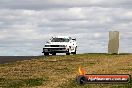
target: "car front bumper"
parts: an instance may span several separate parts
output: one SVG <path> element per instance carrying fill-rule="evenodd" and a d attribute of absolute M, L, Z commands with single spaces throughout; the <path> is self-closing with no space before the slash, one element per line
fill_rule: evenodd
<path fill-rule="evenodd" d="M 43 48 L 43 52 L 41 53 L 46 53 L 44 52 L 51 53 L 64 53 L 69 52 L 69 50 L 65 48 Z"/>

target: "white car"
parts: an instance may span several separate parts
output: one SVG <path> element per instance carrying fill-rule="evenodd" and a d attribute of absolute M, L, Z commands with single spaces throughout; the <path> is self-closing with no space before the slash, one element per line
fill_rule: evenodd
<path fill-rule="evenodd" d="M 76 54 L 77 48 L 76 39 L 72 39 L 71 37 L 65 36 L 59 36 L 57 37 L 53 37 L 49 40 L 51 41 L 46 42 L 45 47 L 44 45 L 43 52 L 41 52 L 45 54 L 43 55 L 50 55 L 48 54 L 56 55 L 56 53 L 66 53 L 66 55 L 75 54 Z"/>

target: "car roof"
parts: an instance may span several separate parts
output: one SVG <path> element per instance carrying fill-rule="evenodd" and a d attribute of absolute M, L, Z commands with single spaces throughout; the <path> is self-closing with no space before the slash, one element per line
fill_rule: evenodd
<path fill-rule="evenodd" d="M 71 38 L 68 36 L 54 36 L 56 37 L 52 37 L 55 38 Z"/>

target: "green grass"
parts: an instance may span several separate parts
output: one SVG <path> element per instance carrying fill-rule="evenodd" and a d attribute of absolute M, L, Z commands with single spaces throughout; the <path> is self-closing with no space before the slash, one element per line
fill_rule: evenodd
<path fill-rule="evenodd" d="M 126 71 L 124 70 L 132 71 L 132 68 L 123 68 L 125 69 L 121 69 L 119 70 L 123 70 Z"/>
<path fill-rule="evenodd" d="M 0 84 L 1 86 L 0 87 L 5 88 L 19 88 L 28 87 L 39 86 L 43 84 L 43 83 L 47 81 L 48 80 L 45 80 L 41 78 L 37 78 L 33 79 L 34 78 L 30 79 L 10 79 L 0 78 Z"/>
<path fill-rule="evenodd" d="M 132 80 L 130 83 L 126 84 L 90 84 L 80 85 L 76 83 L 76 77 L 79 73 L 78 72 L 79 65 L 80 66 L 87 70 L 87 74 L 128 74 L 132 75 L 132 69 L 131 71 L 132 65 L 132 54 L 108 55 L 110 54 L 98 54 L 94 53 L 96 54 L 82 54 L 74 55 L 62 56 L 64 55 L 56 56 L 51 56 L 47 57 L 41 56 L 40 58 L 36 59 L 20 61 L 10 63 L 2 64 L 0 66 L 0 87 L 3 88 L 30 88 L 34 87 L 43 88 L 131 88 L 132 86 Z"/>

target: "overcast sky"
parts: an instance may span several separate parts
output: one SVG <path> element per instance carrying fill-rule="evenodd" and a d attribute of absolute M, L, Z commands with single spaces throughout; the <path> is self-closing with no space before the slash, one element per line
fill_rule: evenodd
<path fill-rule="evenodd" d="M 21 55 L 42 55 L 42 49 L 44 45 L 45 41 L 49 40 L 52 36 L 65 35 L 69 35 L 69 36 L 77 38 L 78 46 L 78 53 L 107 53 L 108 37 L 108 32 L 111 31 L 120 31 L 120 52 L 123 53 L 131 53 L 132 51 L 132 0 L 0 0 L 0 56 Z"/>

